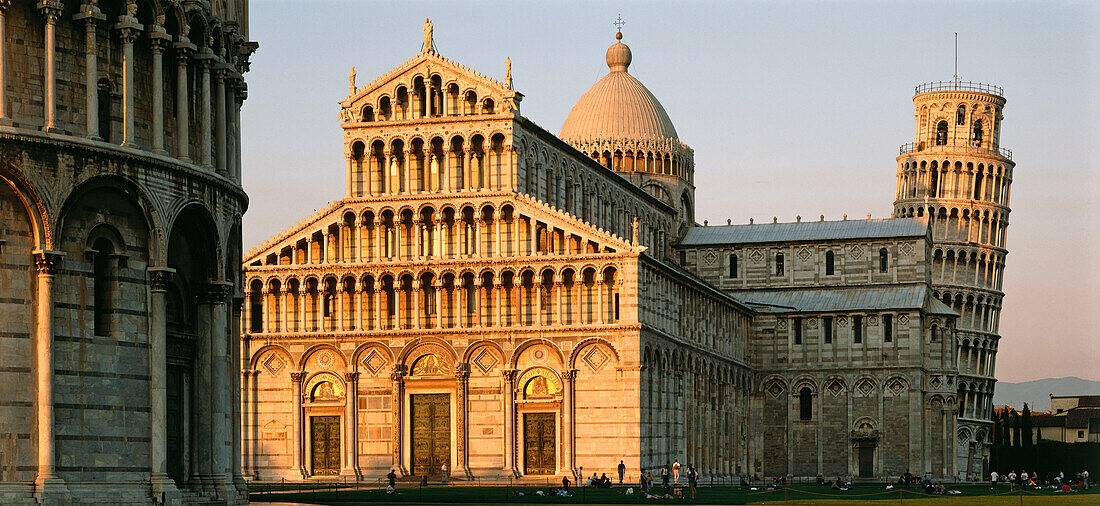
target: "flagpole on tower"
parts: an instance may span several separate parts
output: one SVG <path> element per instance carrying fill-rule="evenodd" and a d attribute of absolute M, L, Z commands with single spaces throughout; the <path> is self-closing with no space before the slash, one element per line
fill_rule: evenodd
<path fill-rule="evenodd" d="M 955 32 L 955 41 L 954 64 L 954 77 L 955 81 L 959 81 L 957 69 L 958 51 L 958 34 L 959 33 Z"/>

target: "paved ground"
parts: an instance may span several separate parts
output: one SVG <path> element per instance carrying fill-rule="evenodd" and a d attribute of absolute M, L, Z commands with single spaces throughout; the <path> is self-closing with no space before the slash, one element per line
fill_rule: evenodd
<path fill-rule="evenodd" d="M 504 503 L 515 504 L 825 504 L 856 504 L 879 505 L 918 502 L 923 505 L 948 504 L 955 506 L 972 505 L 1039 505 L 1054 504 L 1075 505 L 1100 504 L 1100 489 L 1083 490 L 1069 494 L 1053 493 L 1047 490 L 1033 490 L 1010 492 L 1005 486 L 993 491 L 986 485 L 956 485 L 948 488 L 961 491 L 960 495 L 932 496 L 913 491 L 886 490 L 880 485 L 865 485 L 846 491 L 836 491 L 822 486 L 794 486 L 779 490 L 755 490 L 733 487 L 700 487 L 695 498 L 675 499 L 647 498 L 637 492 L 626 495 L 627 487 L 608 489 L 573 489 L 570 497 L 535 495 L 538 490 L 545 492 L 547 488 L 523 487 L 430 486 L 423 488 L 412 486 L 400 488 L 396 494 L 386 494 L 384 490 L 316 490 L 307 492 L 287 491 L 255 492 L 250 496 L 254 504 L 286 505 L 293 504 L 470 504 Z"/>

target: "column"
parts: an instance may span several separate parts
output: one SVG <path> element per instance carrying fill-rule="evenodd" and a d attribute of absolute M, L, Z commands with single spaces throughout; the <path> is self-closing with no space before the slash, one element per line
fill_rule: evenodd
<path fill-rule="evenodd" d="M 215 152 L 215 171 L 229 178 L 229 172 L 227 168 L 227 154 L 226 99 L 226 76 L 227 68 L 224 63 L 219 63 L 214 71 L 215 83 L 215 100 L 214 104 L 215 112 L 215 142 L 214 146 Z"/>
<path fill-rule="evenodd" d="M 292 426 L 293 434 L 293 459 L 288 473 L 292 479 L 304 478 L 307 476 L 302 461 L 302 447 L 304 439 L 304 430 L 302 426 L 302 382 L 306 376 L 306 372 L 292 372 L 290 375 L 292 387 L 293 403 L 294 408 Z"/>
<path fill-rule="evenodd" d="M 573 433 L 574 419 L 574 401 L 575 381 L 578 370 L 574 369 L 569 369 L 562 372 L 562 376 L 564 383 L 563 398 L 564 410 L 562 419 L 563 427 L 563 468 L 575 477 L 583 479 L 583 477 L 577 477 L 574 468 L 574 437 Z"/>
<path fill-rule="evenodd" d="M 344 374 L 346 388 L 345 403 L 345 446 L 346 454 L 345 463 L 341 471 L 341 475 L 357 477 L 360 475 L 358 460 L 357 415 L 357 385 L 359 373 L 355 372 Z"/>
<path fill-rule="evenodd" d="M 153 110 L 152 133 L 152 149 L 155 153 L 164 155 L 168 154 L 164 148 L 164 112 L 163 97 L 164 93 L 163 66 L 163 52 L 171 38 L 164 33 L 164 29 L 159 26 L 154 26 L 153 31 L 150 35 L 150 41 L 152 52 L 152 106 Z"/>
<path fill-rule="evenodd" d="M 200 112 L 199 118 L 200 122 L 200 163 L 203 168 L 212 169 L 212 149 L 211 86 L 211 63 L 212 55 L 209 48 L 212 42 L 208 41 L 206 46 L 196 58 L 200 60 L 201 79 L 199 104 Z"/>
<path fill-rule="evenodd" d="M 59 503 L 67 502 L 68 492 L 63 480 L 56 474 L 54 446 L 54 398 L 53 393 L 54 381 L 53 340 L 53 304 L 52 290 L 55 277 L 60 267 L 62 256 L 60 252 L 36 250 L 34 254 L 37 273 L 36 328 L 35 334 L 37 359 L 36 371 L 38 416 L 37 420 L 38 466 L 36 480 L 36 498 L 44 503 L 51 499 Z"/>
<path fill-rule="evenodd" d="M 407 470 L 403 465 L 402 455 L 403 437 L 403 378 L 406 372 L 404 365 L 395 365 L 391 377 L 392 382 L 391 395 L 391 413 L 392 419 L 391 438 L 393 457 L 392 465 L 403 476 L 409 474 Z"/>
<path fill-rule="evenodd" d="M 175 270 L 163 267 L 148 268 L 150 297 L 149 312 L 150 425 L 150 481 L 154 496 L 163 500 L 180 500 L 179 493 L 173 481 L 167 476 L 166 435 L 166 298 L 167 285 Z"/>
<path fill-rule="evenodd" d="M 233 141 L 234 145 L 232 149 L 234 162 L 232 166 L 235 181 L 240 183 L 242 179 L 242 144 L 240 134 L 241 125 L 240 112 L 243 102 L 247 97 L 247 88 L 242 78 L 240 79 L 235 88 L 236 94 L 236 99 L 232 101 L 234 130 Z"/>
<path fill-rule="evenodd" d="M 456 380 L 456 414 L 455 418 L 456 426 L 456 445 L 457 461 L 454 469 L 463 471 L 466 476 L 470 477 L 473 473 L 469 470 L 467 437 L 468 429 L 468 385 L 470 372 L 468 363 L 457 363 L 454 372 Z"/>
<path fill-rule="evenodd" d="M 177 87 L 176 110 L 177 121 L 176 128 L 176 157 L 183 162 L 191 162 L 190 154 L 189 131 L 190 124 L 189 117 L 188 72 L 188 62 L 190 55 L 196 47 L 187 41 L 185 36 L 181 36 L 181 41 L 173 44 L 177 51 Z"/>
<path fill-rule="evenodd" d="M 437 275 L 433 280 L 433 291 L 435 315 L 435 323 L 434 328 L 440 329 L 444 328 L 443 319 L 443 314 L 441 302 L 442 298 L 442 292 L 444 291 L 444 287 L 441 276 Z"/>
<path fill-rule="evenodd" d="M 55 75 L 56 61 L 56 49 L 55 38 L 56 24 L 62 11 L 62 2 L 58 0 L 40 0 L 37 5 L 41 14 L 45 19 L 45 95 L 44 99 L 45 119 L 45 125 L 42 131 L 51 132 L 59 132 L 55 125 L 56 97 L 56 79 Z"/>
<path fill-rule="evenodd" d="M 119 30 L 122 49 L 123 113 L 123 139 L 122 146 L 134 147 L 135 137 L 135 100 L 134 65 L 133 44 L 143 28 L 134 17 L 127 15 L 119 16 L 119 21 L 114 27 Z"/>
<path fill-rule="evenodd" d="M 85 68 L 86 136 L 92 139 L 99 140 L 98 97 L 98 75 L 96 33 L 97 21 L 106 19 L 97 5 L 82 5 L 83 11 L 74 15 L 74 20 L 85 20 Z M 4 93 L 0 89 L 0 121 L 4 116 Z M 2 14 L 0 11 L 0 41 L 3 37 Z M 0 82 L 0 88 L 6 88 L 6 83 Z"/>
<path fill-rule="evenodd" d="M 265 333 L 272 332 L 273 330 L 270 320 L 270 311 L 269 292 L 265 286 L 261 291 L 261 303 L 262 301 L 261 309 L 262 313 L 261 318 L 261 332 Z"/>
<path fill-rule="evenodd" d="M 373 319 L 373 330 L 382 330 L 381 305 L 382 294 L 385 292 L 381 289 L 381 284 L 380 280 L 376 280 L 373 295 L 374 314 Z"/>
<path fill-rule="evenodd" d="M 240 417 L 242 421 L 240 425 L 241 434 L 240 438 L 243 447 L 242 451 L 236 453 L 249 456 L 244 461 L 240 467 L 242 474 L 254 477 L 256 473 L 254 471 L 250 457 L 255 453 L 254 446 L 252 446 L 254 436 L 253 431 L 255 428 L 249 419 L 251 411 L 251 406 L 249 395 L 253 388 L 250 384 L 249 378 L 257 371 L 246 369 L 240 370 L 241 378 L 242 401 L 240 405 Z M 257 381 L 256 378 L 251 381 Z"/>
<path fill-rule="evenodd" d="M 0 125 L 11 125 L 11 120 L 7 117 L 6 104 L 6 93 L 7 83 L 5 67 L 6 59 L 6 37 L 4 27 L 6 9 L 10 6 L 10 2 L 0 2 Z"/>
<path fill-rule="evenodd" d="M 356 330 L 364 330 L 365 328 L 362 308 L 365 289 L 361 279 L 354 292 L 354 316 L 353 325 Z"/>
<path fill-rule="evenodd" d="M 502 397 L 504 404 L 504 470 L 511 475 L 517 475 L 515 459 L 515 447 L 514 424 L 515 420 L 514 407 L 515 384 L 517 371 L 513 369 L 502 370 L 502 375 L 504 379 L 504 394 Z"/>
<path fill-rule="evenodd" d="M 413 322 L 413 328 L 418 329 L 422 328 L 422 315 L 423 311 L 421 287 L 421 281 L 418 277 L 412 280 L 412 298 L 413 296 L 412 307 L 408 309 L 414 313 Z"/>
<path fill-rule="evenodd" d="M 210 305 L 211 324 L 209 337 L 211 382 L 211 437 L 210 442 L 213 461 L 212 471 L 214 487 L 221 493 L 224 487 L 226 495 L 219 497 L 228 497 L 233 480 L 232 459 L 230 452 L 232 446 L 233 430 L 231 426 L 233 414 L 230 402 L 230 394 L 232 386 L 228 373 L 231 367 L 228 354 L 228 296 L 232 283 L 218 281 L 209 283 L 205 303 Z"/>

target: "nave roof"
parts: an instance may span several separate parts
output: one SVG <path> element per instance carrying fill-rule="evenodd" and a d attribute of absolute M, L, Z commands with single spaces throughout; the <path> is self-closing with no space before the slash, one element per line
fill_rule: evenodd
<path fill-rule="evenodd" d="M 737 299 L 759 311 L 784 312 L 828 312 L 845 311 L 922 309 L 932 314 L 958 315 L 955 311 L 929 294 L 929 289 L 926 285 L 915 284 L 878 287 L 850 287 L 799 289 L 755 290 L 733 291 L 730 293 Z"/>
<path fill-rule="evenodd" d="M 828 221 L 812 221 L 788 223 L 770 223 L 693 227 L 679 245 L 684 246 L 697 246 L 735 244 L 835 240 L 904 237 L 917 237 L 926 235 L 928 226 L 925 220 L 916 218 L 892 218 L 887 219 Z"/>

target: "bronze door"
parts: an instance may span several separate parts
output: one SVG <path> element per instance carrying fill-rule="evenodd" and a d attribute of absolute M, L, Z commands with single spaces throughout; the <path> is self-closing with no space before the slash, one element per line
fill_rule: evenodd
<path fill-rule="evenodd" d="M 554 474 L 556 470 L 556 453 L 555 434 L 556 422 L 554 413 L 529 413 L 524 415 L 525 453 L 525 474 Z"/>
<path fill-rule="evenodd" d="M 312 475 L 319 476 L 338 475 L 340 468 L 340 416 L 316 416 L 311 418 L 312 450 Z"/>
<path fill-rule="evenodd" d="M 450 463 L 450 409 L 449 394 L 416 394 L 411 396 L 412 442 L 412 470 L 414 475 L 431 475 L 440 474 L 442 466 Z"/>
<path fill-rule="evenodd" d="M 874 446 L 862 446 L 858 448 L 858 469 L 859 477 L 864 478 L 868 478 L 873 477 L 873 466 Z"/>
<path fill-rule="evenodd" d="M 184 411 L 185 387 L 185 373 L 182 367 L 171 365 L 166 365 L 166 432 L 166 464 L 168 476 L 178 484 L 184 484 L 185 464 L 184 442 L 185 438 L 184 425 L 186 418 Z"/>

